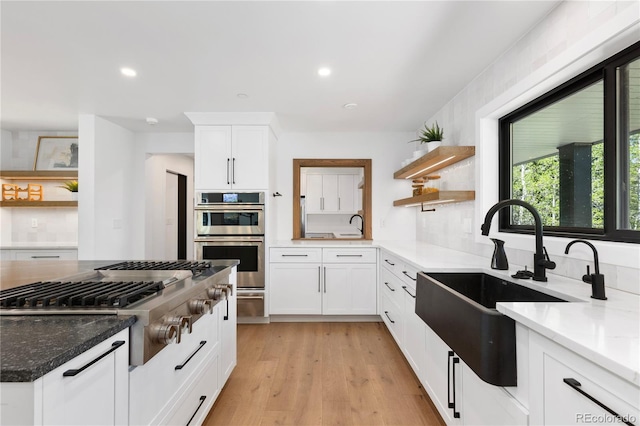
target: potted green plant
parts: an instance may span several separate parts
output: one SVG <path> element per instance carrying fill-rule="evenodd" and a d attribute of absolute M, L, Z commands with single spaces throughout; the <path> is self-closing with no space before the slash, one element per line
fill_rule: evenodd
<path fill-rule="evenodd" d="M 439 146 L 444 137 L 444 133 L 443 128 L 440 127 L 436 120 L 435 124 L 430 127 L 425 123 L 424 129 L 420 129 L 418 139 L 413 140 L 409 142 L 419 142 L 422 144 L 427 144 L 428 151 L 431 151 Z"/>
<path fill-rule="evenodd" d="M 67 181 L 62 184 L 64 185 L 58 186 L 62 188 L 63 188 L 67 190 L 72 193 L 71 194 L 72 200 L 77 200 L 78 198 L 78 181 L 76 180 L 70 180 L 72 181 Z"/>

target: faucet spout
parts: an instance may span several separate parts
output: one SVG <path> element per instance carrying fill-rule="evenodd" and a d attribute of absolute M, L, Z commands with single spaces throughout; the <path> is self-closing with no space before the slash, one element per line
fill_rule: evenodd
<path fill-rule="evenodd" d="M 568 254 L 571 246 L 576 243 L 583 243 L 589 246 L 593 250 L 594 260 L 595 274 L 589 274 L 589 267 L 587 264 L 587 274 L 582 277 L 583 281 L 592 285 L 592 298 L 602 300 L 607 300 L 605 293 L 605 284 L 604 275 L 600 274 L 598 255 L 596 248 L 588 241 L 577 239 L 579 240 L 574 240 L 568 243 L 565 249 L 565 254 Z"/>
<path fill-rule="evenodd" d="M 362 227 L 360 228 L 359 229 L 361 233 L 362 234 L 363 234 L 364 228 L 364 220 L 362 216 L 358 214 L 353 214 L 355 215 L 352 215 L 349 221 L 349 224 L 352 224 L 352 222 L 355 217 L 359 217 L 361 220 Z"/>
<path fill-rule="evenodd" d="M 599 262 L 598 253 L 594 245 L 589 242 L 585 240 L 583 240 L 577 239 L 572 241 L 566 246 L 565 250 L 565 254 L 568 254 L 571 246 L 576 243 L 583 243 L 587 245 L 592 249 L 594 257 L 594 262 L 595 274 L 600 274 L 599 267 Z"/>
<path fill-rule="evenodd" d="M 549 260 L 543 245 L 543 227 L 541 217 L 535 208 L 530 204 L 524 201 L 516 199 L 509 199 L 498 202 L 490 208 L 486 214 L 484 222 L 481 227 L 482 235 L 488 236 L 491 225 L 491 221 L 496 212 L 507 206 L 514 205 L 518 205 L 527 209 L 533 216 L 535 224 L 534 230 L 535 234 L 534 272 L 533 280 L 547 282 L 546 273 L 546 269 L 555 269 L 555 263 Z"/>

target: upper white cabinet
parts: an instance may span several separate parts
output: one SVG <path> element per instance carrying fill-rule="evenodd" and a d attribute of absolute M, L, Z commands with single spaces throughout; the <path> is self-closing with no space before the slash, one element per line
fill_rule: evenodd
<path fill-rule="evenodd" d="M 357 210 L 356 206 L 357 176 L 350 174 L 308 174 L 306 184 L 306 209 L 307 213 L 355 213 Z"/>
<path fill-rule="evenodd" d="M 217 126 L 195 126 L 195 190 L 225 190 L 229 189 L 242 190 L 268 189 L 269 177 L 268 173 L 269 151 L 269 127 L 264 125 L 254 126 L 237 125 Z"/>

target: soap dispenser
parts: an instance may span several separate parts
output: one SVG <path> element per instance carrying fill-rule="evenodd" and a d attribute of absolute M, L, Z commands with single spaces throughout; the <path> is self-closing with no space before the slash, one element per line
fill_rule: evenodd
<path fill-rule="evenodd" d="M 508 270 L 508 262 L 504 247 L 504 241 L 496 238 L 490 238 L 494 243 L 494 250 L 491 262 L 491 268 L 499 270 Z"/>

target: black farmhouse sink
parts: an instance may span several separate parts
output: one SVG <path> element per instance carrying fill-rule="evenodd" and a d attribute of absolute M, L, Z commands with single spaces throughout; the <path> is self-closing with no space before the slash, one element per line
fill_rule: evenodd
<path fill-rule="evenodd" d="M 500 386 L 517 386 L 515 324 L 513 320 L 498 312 L 495 308 L 497 302 L 564 302 L 566 301 L 484 273 L 418 273 L 416 293 L 416 313 L 450 348 L 454 350 L 481 379 L 488 383 Z"/>

